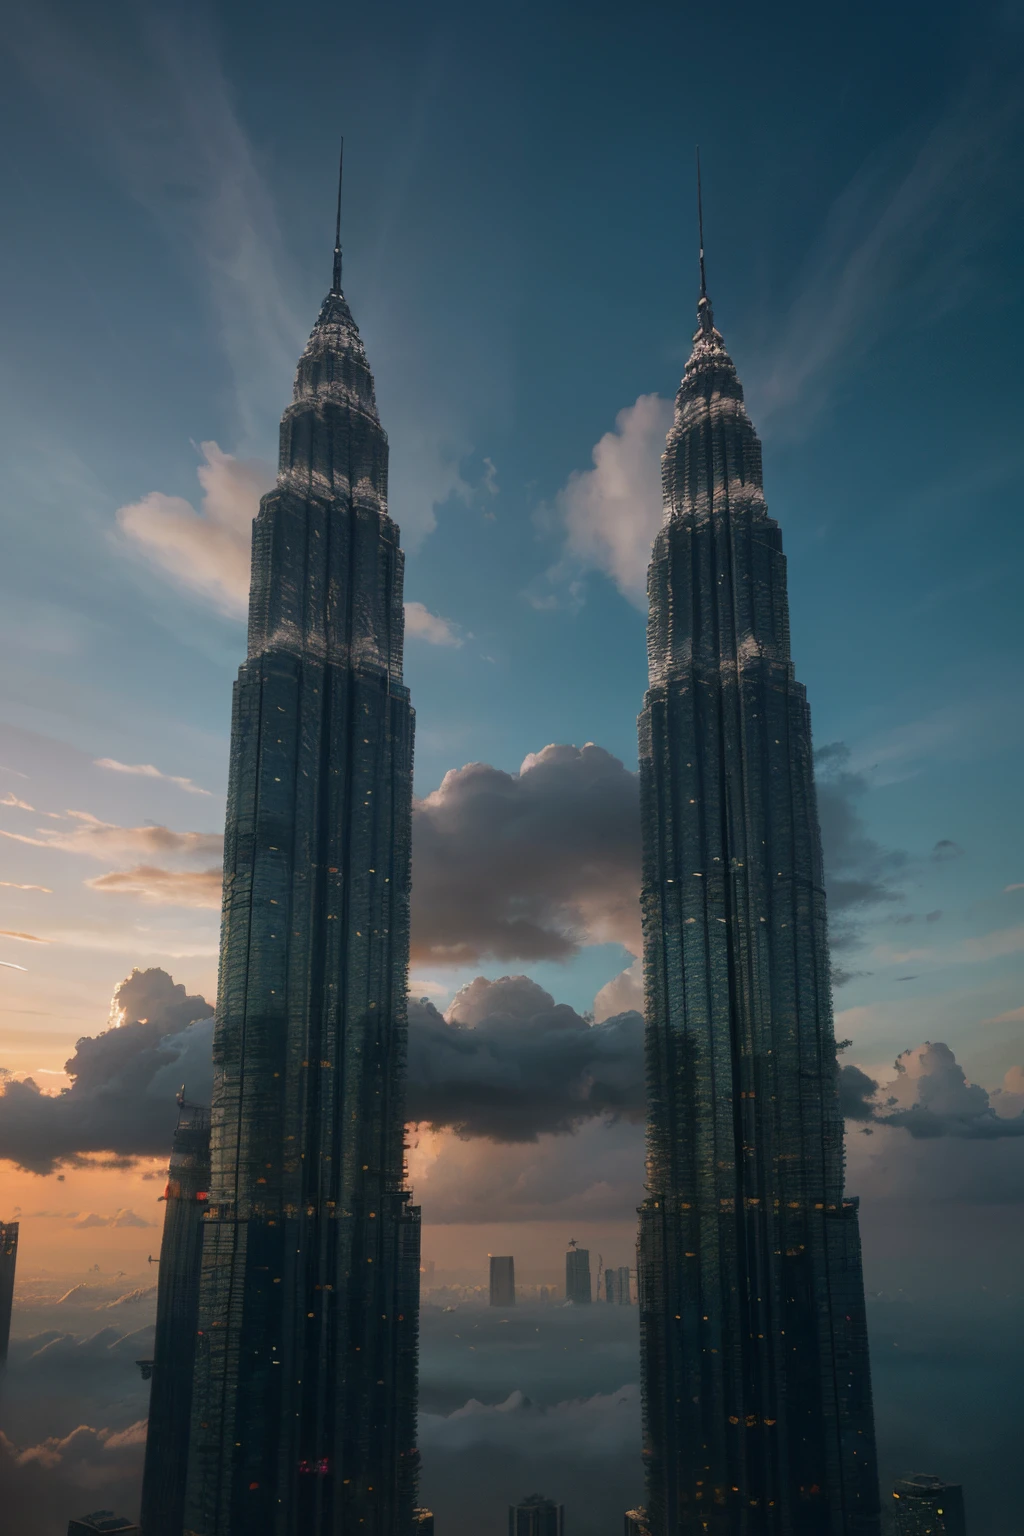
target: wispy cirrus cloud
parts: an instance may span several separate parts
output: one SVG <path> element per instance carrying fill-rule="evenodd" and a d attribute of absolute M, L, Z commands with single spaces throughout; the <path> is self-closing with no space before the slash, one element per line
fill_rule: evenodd
<path fill-rule="evenodd" d="M 59 820 L 71 822 L 71 826 L 37 828 L 35 836 L 0 830 L 0 836 L 29 845 L 89 856 L 106 862 L 126 856 L 162 854 L 189 857 L 208 857 L 221 854 L 223 846 L 222 834 L 190 831 L 179 832 L 162 825 L 127 827 L 103 821 L 87 812 L 71 810 Z"/>
<path fill-rule="evenodd" d="M 195 784 L 190 778 L 166 774 L 151 764 L 125 764 L 111 758 L 101 758 L 94 761 L 96 766 L 116 772 L 160 780 L 174 784 L 186 792 L 208 797 L 211 792 Z"/>
<path fill-rule="evenodd" d="M 972 268 L 999 218 L 1007 217 L 1007 186 L 1018 187 L 1011 171 L 1022 118 L 1019 90 L 975 77 L 937 120 L 861 167 L 828 208 L 794 282 L 794 296 L 780 315 L 773 312 L 763 340 L 739 360 L 753 420 L 761 432 L 803 432 L 851 367 L 882 344 L 899 306 L 901 324 L 962 307 L 969 297 Z M 671 401 L 645 394 L 618 413 L 614 430 L 603 433 L 592 450 L 593 468 L 573 472 L 555 500 L 554 521 L 564 534 L 564 557 L 546 574 L 547 587 L 565 585 L 580 567 L 604 571 L 639 609 L 646 607 L 646 569 L 662 513 L 660 459 L 672 413 Z M 908 727 L 905 743 L 893 736 L 889 752 L 896 758 L 923 744 L 928 730 L 945 738 L 958 727 L 946 717 Z M 541 583 L 527 595 L 538 608 L 556 605 L 554 594 Z"/>
<path fill-rule="evenodd" d="M 130 896 L 154 905 L 171 905 L 204 909 L 219 909 L 221 904 L 222 872 L 220 865 L 197 871 L 174 870 L 152 865 L 138 865 L 126 870 L 121 870 L 94 877 L 86 881 L 88 887 L 103 894 Z"/>
<path fill-rule="evenodd" d="M 977 258 L 1020 190 L 1011 169 L 1018 155 L 1022 112 L 1019 83 L 977 73 L 966 81 L 937 118 L 865 162 L 832 204 L 794 279 L 794 296 L 781 318 L 773 315 L 770 336 L 743 370 L 754 420 L 766 431 L 804 432 L 812 415 L 827 404 L 841 376 L 881 344 L 898 316 L 901 327 L 959 309 L 969 300 Z"/>

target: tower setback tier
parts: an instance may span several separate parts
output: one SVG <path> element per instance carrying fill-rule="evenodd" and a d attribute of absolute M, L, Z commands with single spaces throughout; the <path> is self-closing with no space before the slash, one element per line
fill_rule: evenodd
<path fill-rule="evenodd" d="M 363 346 L 337 275 L 298 367 L 293 401 L 282 419 L 279 483 L 262 501 L 254 526 L 248 657 L 235 684 L 226 839 L 220 982 L 215 1035 L 209 1211 L 205 1219 L 185 1530 L 198 1536 L 409 1536 L 418 1474 L 415 1421 L 420 1216 L 403 1184 L 403 1100 L 408 956 L 413 714 L 402 678 L 403 558 L 387 506 L 387 447 Z"/>
<path fill-rule="evenodd" d="M 649 566 L 649 686 L 639 724 L 643 852 L 643 906 L 648 1102 L 647 1198 L 641 1208 L 638 1258 L 648 1522 L 652 1536 L 707 1532 L 743 1536 L 876 1536 L 878 1496 L 856 1201 L 846 1197 L 822 869 L 808 706 L 790 660 L 786 568 L 778 525 L 766 514 L 759 447 L 736 373 L 704 296 L 663 459 L 665 517 Z"/>

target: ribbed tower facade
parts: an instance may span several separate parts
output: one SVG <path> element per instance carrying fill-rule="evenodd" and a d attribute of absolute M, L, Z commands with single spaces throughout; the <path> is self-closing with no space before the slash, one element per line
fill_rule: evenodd
<path fill-rule="evenodd" d="M 647 1516 L 652 1536 L 707 1532 L 739 1536 L 872 1536 L 878 1529 L 878 1493 L 856 1201 L 843 1193 L 843 1132 L 832 1016 L 825 903 L 808 705 L 790 660 L 786 567 L 778 524 L 768 516 L 762 486 L 760 443 L 744 408 L 742 387 L 702 294 L 693 351 L 685 370 L 663 459 L 665 518 L 649 568 L 649 687 L 639 725 L 643 842 L 643 903 L 648 1109 L 647 1197 L 640 1212 L 639 1263 Z"/>
<path fill-rule="evenodd" d="M 403 678 L 403 557 L 387 505 L 388 450 L 364 348 L 341 288 L 337 252 L 335 278 L 298 367 L 293 401 L 282 418 L 278 485 L 263 499 L 254 525 L 248 654 L 234 689 L 220 976 L 214 1044 L 210 1208 L 204 1223 L 199 1325 L 185 1529 L 196 1536 L 404 1536 L 412 1527 L 417 1468 L 415 1417 L 420 1218 L 404 1186 L 403 1099 L 408 954 L 413 715 Z"/>
<path fill-rule="evenodd" d="M 181 1536 L 187 1473 L 203 1222 L 210 1182 L 210 1114 L 208 1108 L 187 1102 L 179 1095 L 179 1115 L 171 1152 L 159 1266 L 154 1358 L 139 1364 L 151 1381 L 140 1522 L 144 1536 Z"/>

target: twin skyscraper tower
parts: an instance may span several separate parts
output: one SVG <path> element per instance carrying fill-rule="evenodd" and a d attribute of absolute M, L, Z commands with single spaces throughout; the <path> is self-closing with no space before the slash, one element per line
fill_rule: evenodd
<path fill-rule="evenodd" d="M 365 351 L 341 288 L 340 243 L 331 287 L 302 358 L 281 428 L 279 477 L 254 522 L 248 653 L 234 690 L 209 1182 L 190 1151 L 167 1206 L 182 1235 L 163 1257 L 143 1519 L 147 1536 L 413 1536 L 417 1487 L 416 1417 L 420 1214 L 404 1182 L 404 1089 L 414 715 L 403 679 L 403 557 L 387 500 L 388 449 Z M 697 328 L 663 462 L 666 517 L 650 565 L 649 688 L 640 722 L 649 1161 L 638 1242 L 647 1511 L 629 1516 L 656 1536 L 875 1536 L 878 1500 L 856 1203 L 846 1198 L 808 705 L 790 664 L 785 559 L 762 493 L 760 448 L 702 285 Z"/>

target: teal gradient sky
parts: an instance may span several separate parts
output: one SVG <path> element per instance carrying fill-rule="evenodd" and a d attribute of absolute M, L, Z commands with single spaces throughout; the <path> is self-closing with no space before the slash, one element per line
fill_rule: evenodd
<path fill-rule="evenodd" d="M 245 643 L 241 619 L 154 563 L 117 517 L 152 493 L 200 504 L 201 443 L 215 443 L 258 482 L 271 461 L 295 363 L 329 280 L 337 129 L 346 131 L 345 286 L 368 349 L 392 446 L 392 507 L 408 549 L 407 598 L 447 621 L 446 645 L 411 636 L 406 668 L 418 714 L 417 793 L 429 793 L 448 769 L 479 759 L 511 772 L 548 742 L 597 742 L 632 767 L 645 664 L 642 604 L 565 533 L 574 493 L 605 433 L 630 443 L 638 396 L 659 428 L 628 452 L 621 544 L 642 568 L 649 533 L 630 523 L 629 476 L 649 484 L 692 329 L 696 285 L 693 142 L 703 143 L 709 288 L 765 447 L 766 492 L 789 551 L 794 659 L 811 698 L 817 744 L 846 743 L 861 835 L 885 871 L 888 899 L 863 912 L 836 1004 L 862 1064 L 879 1070 L 899 1051 L 937 1037 L 990 1089 L 1020 1062 L 1024 879 L 1019 810 L 1021 726 L 1021 70 L 1024 16 L 1018 5 L 711 7 L 577 5 L 302 7 L 299 14 L 264 4 L 159 7 L 113 1 L 92 9 L 42 2 L 13 17 L 0 80 L 6 237 L 0 256 L 7 334 L 0 366 L 4 792 L 3 815 L 5 880 L 51 891 L 0 888 L 3 928 L 47 940 L 0 939 L 9 1004 L 6 1062 L 17 1071 L 59 1068 L 77 1033 L 99 1028 L 113 984 L 134 964 L 158 964 L 212 996 L 217 914 L 102 893 L 84 884 L 107 866 L 39 842 L 66 836 L 70 809 L 113 824 L 216 833 L 222 824 L 230 684 Z M 602 943 L 567 964 L 485 964 L 417 972 L 439 999 L 475 973 L 524 969 L 580 1010 L 631 958 L 618 943 Z M 211 792 L 94 767 L 99 758 L 150 765 Z"/>

